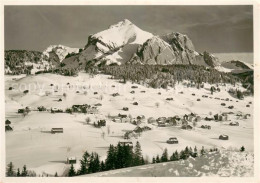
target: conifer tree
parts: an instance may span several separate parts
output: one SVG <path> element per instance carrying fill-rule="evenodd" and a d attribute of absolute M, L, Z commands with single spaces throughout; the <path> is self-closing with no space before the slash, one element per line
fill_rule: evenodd
<path fill-rule="evenodd" d="M 153 164 L 156 163 L 156 160 L 153 156 L 152 161 Z"/>
<path fill-rule="evenodd" d="M 101 161 L 100 166 L 100 171 L 105 171 L 106 169 L 104 161 Z"/>
<path fill-rule="evenodd" d="M 7 166 L 6 172 L 6 176 L 11 177 L 15 176 L 14 167 L 12 162 L 10 162 Z"/>
<path fill-rule="evenodd" d="M 28 175 L 28 171 L 27 170 L 26 165 L 24 165 L 23 168 L 21 175 L 21 176 L 26 177 Z"/>
<path fill-rule="evenodd" d="M 83 155 L 82 159 L 80 161 L 80 165 L 81 163 L 79 173 L 81 175 L 86 174 L 88 170 L 87 171 L 89 160 L 89 156 L 90 156 L 88 152 L 86 151 Z"/>
<path fill-rule="evenodd" d="M 194 157 L 194 158 L 198 156 L 198 153 L 196 145 L 194 148 L 194 152 L 192 157 Z"/>
<path fill-rule="evenodd" d="M 202 148 L 200 152 L 201 152 L 201 155 L 204 155 L 206 153 L 204 149 L 204 146 L 202 146 Z"/>
<path fill-rule="evenodd" d="M 134 153 L 134 160 L 133 158 L 134 164 L 133 162 L 134 166 L 142 165 L 141 164 L 142 152 L 140 143 L 137 141 L 135 146 Z"/>
<path fill-rule="evenodd" d="M 158 154 L 156 157 L 156 163 L 160 163 L 160 159 Z"/>
<path fill-rule="evenodd" d="M 71 166 L 69 170 L 68 176 L 71 177 L 75 176 L 76 174 L 73 164 L 71 164 Z"/>
<path fill-rule="evenodd" d="M 245 151 L 245 147 L 243 145 L 240 149 L 241 152 Z"/>
<path fill-rule="evenodd" d="M 115 159 L 116 151 L 113 145 L 111 143 L 109 149 L 107 153 L 107 157 L 105 161 L 105 166 L 106 170 L 111 170 L 115 169 L 115 165 L 116 157 Z"/>
<path fill-rule="evenodd" d="M 161 162 L 167 162 L 168 160 L 168 152 L 167 148 L 165 148 L 161 157 Z"/>
<path fill-rule="evenodd" d="M 17 170 L 17 177 L 20 177 L 21 175 L 19 167 Z"/>

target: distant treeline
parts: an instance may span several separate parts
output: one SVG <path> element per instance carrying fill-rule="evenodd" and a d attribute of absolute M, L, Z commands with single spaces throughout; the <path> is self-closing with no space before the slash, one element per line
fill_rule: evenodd
<path fill-rule="evenodd" d="M 207 68 L 203 66 L 193 65 L 124 65 L 118 66 L 114 65 L 112 66 L 108 66 L 100 68 L 104 74 L 112 75 L 114 79 L 120 79 L 124 82 L 128 80 L 133 82 L 140 83 L 145 83 L 149 86 L 153 88 L 161 88 L 159 87 L 165 88 L 168 86 L 173 86 L 177 83 L 186 80 L 193 82 L 195 84 L 201 84 L 202 82 L 206 82 L 211 84 L 220 83 L 227 83 L 234 84 L 237 82 L 242 81 L 242 79 L 232 75 L 231 73 L 226 73 L 220 72 L 215 69 L 211 68 Z"/>

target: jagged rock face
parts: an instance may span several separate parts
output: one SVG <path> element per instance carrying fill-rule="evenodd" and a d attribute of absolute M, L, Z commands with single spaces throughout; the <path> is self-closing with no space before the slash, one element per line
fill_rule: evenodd
<path fill-rule="evenodd" d="M 138 48 L 137 52 L 131 59 L 128 63 L 132 63 L 132 64 L 136 63 L 145 64 L 153 64 L 153 65 L 157 64 L 161 65 L 184 64 L 195 64 L 202 65 L 204 64 L 202 55 L 199 54 L 193 50 L 194 48 L 192 43 L 186 36 L 178 34 L 172 33 L 172 34 L 165 35 L 164 40 L 159 37 L 156 36 L 146 41 L 143 45 Z"/>
<path fill-rule="evenodd" d="M 177 63 L 180 64 L 196 64 L 200 63 L 199 65 L 204 64 L 199 62 L 200 60 L 199 54 L 196 52 L 192 42 L 187 36 L 177 32 L 175 33 L 171 33 L 161 36 L 162 39 L 171 45 L 173 49 L 176 56 Z"/>
<path fill-rule="evenodd" d="M 141 46 L 139 46 L 137 52 L 132 58 L 129 62 L 130 63 L 134 64 L 138 63 L 142 64 L 157 65 L 155 64 L 164 65 L 172 64 L 176 61 L 176 57 L 174 54 L 173 50 L 170 45 L 158 37 L 156 36 L 154 36 L 154 37 L 148 40 Z"/>
<path fill-rule="evenodd" d="M 203 56 L 205 63 L 211 67 L 215 67 L 220 65 L 220 64 L 217 58 L 213 55 L 208 53 L 209 52 L 205 52 L 204 51 Z"/>
<path fill-rule="evenodd" d="M 187 49 L 191 51 L 194 51 L 195 49 L 191 40 L 185 35 L 181 34 L 177 32 L 178 33 L 171 33 L 161 36 L 161 40 L 162 39 L 168 43 L 173 47 L 174 51 L 185 51 Z"/>
<path fill-rule="evenodd" d="M 217 65 L 219 65 L 216 58 L 212 55 L 211 55 L 206 52 L 202 54 L 195 51 L 191 40 L 185 35 L 178 33 L 171 33 L 158 37 L 154 37 L 145 42 L 142 46 L 141 45 L 128 63 L 137 64 L 135 63 L 144 64 L 159 64 L 163 65 L 182 64 L 189 64 L 202 65 L 208 67 L 214 67 Z"/>

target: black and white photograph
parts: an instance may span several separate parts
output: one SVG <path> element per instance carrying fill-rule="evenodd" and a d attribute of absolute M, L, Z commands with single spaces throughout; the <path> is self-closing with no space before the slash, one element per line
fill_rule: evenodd
<path fill-rule="evenodd" d="M 166 180 L 174 182 L 174 178 L 192 178 L 196 177 L 211 178 L 251 178 L 251 181 L 259 182 L 259 160 L 256 155 L 258 151 L 259 127 L 256 110 L 259 88 L 259 63 L 256 46 L 256 25 L 255 13 L 259 12 L 259 1 L 240 4 L 197 4 L 89 4 L 87 2 L 79 4 L 2 4 L 3 15 L 1 77 L 2 116 L 1 166 L 3 177 L 0 181 L 7 182 L 13 180 L 20 182 L 31 176 L 40 181 L 47 177 L 54 182 L 63 177 L 72 181 L 77 179 L 90 180 L 94 177 L 121 177 L 122 181 L 132 177 L 138 182 L 140 178 L 172 178 Z"/>

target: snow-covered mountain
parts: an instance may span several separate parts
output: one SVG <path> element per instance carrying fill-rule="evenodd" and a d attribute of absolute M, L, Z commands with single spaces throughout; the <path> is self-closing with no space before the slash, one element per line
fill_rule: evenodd
<path fill-rule="evenodd" d="M 62 45 L 51 45 L 45 49 L 42 54 L 42 60 L 51 61 L 56 60 L 54 61 L 60 62 L 69 54 L 73 53 L 77 53 L 79 52 L 79 48 L 72 48 Z"/>
<path fill-rule="evenodd" d="M 217 57 L 208 52 L 198 53 L 195 48 L 190 38 L 186 35 L 176 32 L 174 32 L 159 36 L 154 35 L 141 29 L 128 20 L 126 19 L 108 27 L 108 29 L 102 31 L 89 36 L 87 44 L 83 49 L 69 47 L 61 45 L 52 45 L 46 48 L 42 53 L 38 62 L 36 64 L 34 60 L 26 60 L 27 64 L 28 65 L 32 64 L 34 72 L 41 70 L 48 70 L 54 68 L 73 68 L 81 70 L 93 65 L 106 65 L 115 64 L 119 65 L 124 64 L 148 64 L 157 65 L 188 64 L 201 65 L 218 69 L 220 71 L 228 72 L 248 70 L 247 65 L 250 70 L 250 65 L 237 63 L 241 61 L 231 61 L 220 64 Z M 6 72 L 12 72 L 12 67 L 6 68 Z"/>
<path fill-rule="evenodd" d="M 100 32 L 93 35 L 89 36 L 88 43 L 85 48 L 79 56 L 79 61 L 80 65 L 85 65 L 85 63 L 92 60 L 96 60 L 96 64 L 99 64 L 103 62 L 108 65 L 112 63 L 116 63 L 119 64 L 127 62 L 132 56 L 136 51 L 138 46 L 144 43 L 145 41 L 153 36 L 153 34 L 142 30 L 135 25 L 131 22 L 126 19 L 121 21 L 116 24 L 112 25 L 106 30 Z"/>

